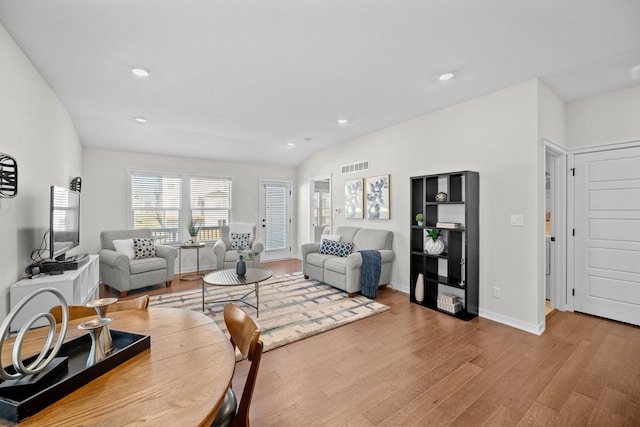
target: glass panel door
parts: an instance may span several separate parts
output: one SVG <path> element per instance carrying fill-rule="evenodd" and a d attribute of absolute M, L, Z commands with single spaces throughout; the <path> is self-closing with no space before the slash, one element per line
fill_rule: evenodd
<path fill-rule="evenodd" d="M 291 254 L 291 183 L 287 182 L 267 181 L 261 181 L 261 221 L 260 226 L 262 239 L 264 243 L 265 247 L 264 253 L 261 257 L 263 261 L 289 258 Z"/>
<path fill-rule="evenodd" d="M 311 191 L 310 200 L 311 223 L 310 236 L 310 241 L 320 242 L 322 233 L 326 228 L 331 226 L 331 214 L 332 210 L 331 203 L 331 183 L 330 178 L 315 178 L 310 181 L 310 187 Z"/>

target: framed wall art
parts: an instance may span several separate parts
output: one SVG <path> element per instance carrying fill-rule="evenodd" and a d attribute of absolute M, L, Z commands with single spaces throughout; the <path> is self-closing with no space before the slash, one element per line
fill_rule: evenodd
<path fill-rule="evenodd" d="M 345 206 L 344 208 L 345 218 L 350 219 L 363 219 L 363 179 L 345 180 Z"/>
<path fill-rule="evenodd" d="M 367 219 L 382 220 L 386 220 L 390 219 L 390 175 L 383 175 L 365 178 L 365 205 L 366 217 Z"/>

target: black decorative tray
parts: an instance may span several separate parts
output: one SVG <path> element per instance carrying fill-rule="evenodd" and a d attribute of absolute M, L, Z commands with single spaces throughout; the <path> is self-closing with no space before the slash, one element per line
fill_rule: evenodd
<path fill-rule="evenodd" d="M 103 360 L 89 367 L 86 364 L 91 346 L 91 339 L 88 333 L 63 344 L 57 356 L 44 372 L 32 377 L 25 377 L 18 380 L 0 380 L 0 417 L 15 422 L 19 422 L 32 415 L 145 350 L 150 348 L 150 336 L 143 335 L 110 329 L 114 351 Z M 8 373 L 15 373 L 13 366 L 4 368 Z M 35 356 L 25 360 L 24 364 L 27 365 L 34 360 Z"/>

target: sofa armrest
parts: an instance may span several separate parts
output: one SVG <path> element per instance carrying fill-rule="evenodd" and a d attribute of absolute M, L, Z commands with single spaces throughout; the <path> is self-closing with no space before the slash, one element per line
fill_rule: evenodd
<path fill-rule="evenodd" d="M 320 251 L 320 243 L 316 242 L 314 242 L 310 243 L 302 244 L 301 247 L 302 256 L 303 262 L 305 259 L 307 254 Z"/>
<path fill-rule="evenodd" d="M 257 239 L 254 239 L 251 244 L 251 248 L 252 252 L 258 254 L 262 253 L 264 249 L 264 245 L 262 241 Z"/>
<path fill-rule="evenodd" d="M 176 259 L 178 254 L 178 250 L 174 247 L 166 245 L 160 245 L 156 244 L 155 248 L 156 252 L 156 256 L 168 259 L 171 258 Z"/>
<path fill-rule="evenodd" d="M 393 260 L 395 256 L 394 251 L 389 249 L 385 249 L 383 250 L 379 250 L 379 251 L 381 255 L 381 261 L 382 263 L 389 262 L 393 261 Z"/>
<path fill-rule="evenodd" d="M 354 268 L 361 268 L 362 264 L 362 255 L 358 252 L 348 254 L 347 259 L 347 269 Z M 381 263 L 389 262 L 394 259 L 394 254 L 393 250 L 378 250 L 381 255 Z"/>
<path fill-rule="evenodd" d="M 214 254 L 216 257 L 217 270 L 222 270 L 224 267 L 224 261 L 225 255 L 227 248 L 226 244 L 223 239 L 218 239 L 215 243 L 213 247 Z"/>
<path fill-rule="evenodd" d="M 167 267 L 166 278 L 165 277 L 166 282 L 170 283 L 173 279 L 175 272 L 175 261 L 178 255 L 178 249 L 172 246 L 164 245 L 156 245 L 156 256 L 160 257 L 165 259 Z"/>
<path fill-rule="evenodd" d="M 100 249 L 98 253 L 99 257 L 99 262 L 120 270 L 129 272 L 130 260 L 127 256 L 110 249 Z"/>
<path fill-rule="evenodd" d="M 315 253 L 320 251 L 320 243 L 316 242 L 301 244 L 302 262 L 302 270 L 304 277 L 308 276 L 307 272 L 306 263 L 306 258 L 309 253 Z"/>
<path fill-rule="evenodd" d="M 214 254 L 218 257 L 224 257 L 224 255 L 227 250 L 226 244 L 225 243 L 222 239 L 218 239 L 215 243 L 213 247 Z"/>

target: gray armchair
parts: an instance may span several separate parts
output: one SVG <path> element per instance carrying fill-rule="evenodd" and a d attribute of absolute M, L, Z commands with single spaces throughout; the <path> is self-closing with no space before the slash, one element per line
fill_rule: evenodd
<path fill-rule="evenodd" d="M 221 238 L 217 240 L 213 247 L 217 262 L 217 270 L 219 270 L 235 268 L 236 263 L 239 258 L 239 254 L 238 250 L 232 247 L 232 243 L 230 239 L 230 227 L 233 228 L 233 224 L 221 227 Z M 264 244 L 256 236 L 256 228 L 255 224 L 251 224 L 252 234 L 253 237 L 249 244 L 249 247 L 243 248 L 246 250 L 250 250 L 256 254 L 253 259 L 254 260 L 245 259 L 247 267 L 260 267 L 260 255 L 264 249 Z"/>
<path fill-rule="evenodd" d="M 101 247 L 99 258 L 101 282 L 110 287 L 119 291 L 122 298 L 126 296 L 128 291 L 162 283 L 166 283 L 167 288 L 171 286 L 174 275 L 174 266 L 178 253 L 178 249 L 165 245 L 155 245 L 155 257 L 136 259 L 131 259 L 126 255 L 115 250 L 113 240 L 123 240 L 135 238 L 152 238 L 151 230 L 144 229 L 136 230 L 122 230 L 104 231 L 100 233 Z"/>

